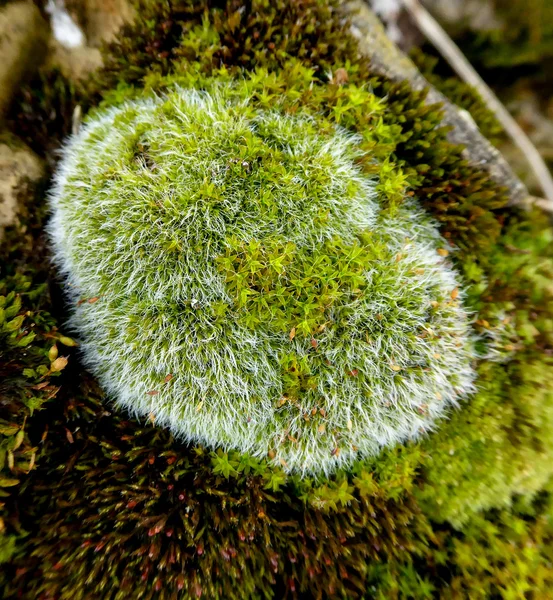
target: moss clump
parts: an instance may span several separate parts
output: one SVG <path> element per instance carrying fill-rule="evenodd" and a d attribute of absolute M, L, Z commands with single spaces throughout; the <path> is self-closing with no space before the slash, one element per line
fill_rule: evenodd
<path fill-rule="evenodd" d="M 135 5 L 140 16 L 135 22 L 124 27 L 118 37 L 107 49 L 104 69 L 96 78 L 96 92 L 98 96 L 127 84 L 142 86 L 145 75 L 152 72 L 162 76 L 175 72 L 177 63 L 185 65 L 197 64 L 206 69 L 218 69 L 223 65 L 247 72 L 262 66 L 274 71 L 280 70 L 294 56 L 302 65 L 315 70 L 319 80 L 327 81 L 329 71 L 337 65 L 358 63 L 357 42 L 349 33 L 347 20 L 339 3 L 320 0 L 302 0 L 298 2 L 257 0 L 245 4 L 235 0 L 226 1 L 212 0 L 179 0 L 175 2 L 152 0 L 135 0 Z"/>
<path fill-rule="evenodd" d="M 443 533 L 440 537 L 450 563 L 455 565 L 442 591 L 442 596 L 447 598 L 466 597 L 486 599 L 493 597 L 547 597 L 553 584 L 553 575 L 551 569 L 553 539 L 551 494 L 547 492 L 539 495 L 532 503 L 516 497 L 511 511 L 503 510 L 491 511 L 475 516 L 466 526 L 462 534 Z"/>
<path fill-rule="evenodd" d="M 157 100 L 136 101 L 95 116 L 67 149 L 52 200 L 54 213 L 50 228 L 61 270 L 67 275 L 75 308 L 73 323 L 81 335 L 85 360 L 117 402 L 136 414 L 147 415 L 186 438 L 271 457 L 288 470 L 306 472 L 329 471 L 429 429 L 446 408 L 471 391 L 473 354 L 467 318 L 459 304 L 459 283 L 439 250 L 444 244 L 431 223 L 410 201 L 379 208 L 376 179 L 364 176 L 357 163 L 378 167 L 372 158 L 355 147 L 359 140 L 300 113 L 293 116 L 255 108 L 248 80 L 240 87 L 211 85 L 210 93 L 178 89 Z"/>

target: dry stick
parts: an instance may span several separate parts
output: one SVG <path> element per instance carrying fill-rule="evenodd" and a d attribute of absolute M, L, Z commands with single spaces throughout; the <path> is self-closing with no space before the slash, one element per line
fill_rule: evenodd
<path fill-rule="evenodd" d="M 443 56 L 458 75 L 466 82 L 474 87 L 501 124 L 507 133 L 522 152 L 536 176 L 538 180 L 548 204 L 547 208 L 553 212 L 553 179 L 549 170 L 539 152 L 526 134 L 494 93 L 482 79 L 460 50 L 439 24 L 420 3 L 418 0 L 403 0 L 404 5 L 421 31 Z"/>

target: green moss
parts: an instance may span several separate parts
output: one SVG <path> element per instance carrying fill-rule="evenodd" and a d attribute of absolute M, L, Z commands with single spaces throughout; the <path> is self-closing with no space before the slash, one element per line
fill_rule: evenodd
<path fill-rule="evenodd" d="M 506 509 L 489 511 L 472 517 L 461 532 L 454 532 L 449 529 L 438 529 L 426 556 L 405 562 L 392 561 L 384 565 L 373 565 L 370 570 L 371 598 L 442 598 L 446 599 L 469 598 L 501 598 L 507 600 L 513 598 L 547 598 L 553 582 L 551 569 L 553 532 L 550 492 L 544 492 L 532 501 L 519 497 L 514 499 L 512 510 Z"/>
<path fill-rule="evenodd" d="M 279 244 L 271 240 L 267 246 L 256 242 L 246 243 L 240 240 L 232 240 L 224 256 L 219 257 L 218 261 L 229 291 L 238 309 L 238 319 L 247 327 L 253 329 L 262 322 L 271 322 L 276 330 L 289 334 L 293 331 L 294 335 L 314 337 L 326 329 L 331 320 L 331 310 L 352 301 L 366 284 L 364 275 L 365 265 L 379 258 L 371 244 L 356 241 L 352 244 L 346 244 L 339 238 L 325 243 L 318 254 L 302 252 L 291 242 Z"/>
<path fill-rule="evenodd" d="M 362 167 L 378 172 L 377 158 L 361 147 L 372 147 L 382 128 L 365 128 L 363 138 L 349 136 L 335 125 L 351 108 L 336 103 L 329 119 L 298 106 L 296 95 L 273 77 L 284 93 L 276 103 L 258 71 L 238 85 L 199 79 L 207 89 L 171 88 L 160 99 L 137 100 L 95 115 L 67 148 L 52 195 L 53 217 L 49 227 L 60 269 L 67 276 L 74 312 L 73 323 L 82 338 L 85 361 L 117 404 L 139 414 L 148 415 L 187 439 L 271 457 L 288 470 L 305 473 L 329 472 L 429 429 L 445 410 L 472 390 L 472 343 L 468 319 L 459 300 L 464 296 L 449 262 L 437 252 L 445 245 L 432 223 L 410 198 L 402 195 L 403 177 L 394 177 L 390 161 L 382 181 L 363 175 Z M 366 98 L 382 111 L 369 92 L 351 87 L 342 99 Z M 298 66 L 296 73 L 303 83 L 310 72 Z M 272 110 L 257 106 L 257 99 L 272 103 Z M 294 116 L 278 110 L 296 104 Z"/>
<path fill-rule="evenodd" d="M 496 596 L 501 598 L 526 597 L 546 597 L 553 583 L 551 568 L 553 532 L 551 525 L 551 500 L 549 496 L 544 503 L 537 501 L 529 510 L 523 503 L 515 503 L 513 511 L 499 511 L 475 517 L 465 529 L 463 535 L 448 540 L 449 560 L 457 566 L 447 589 L 443 596 L 451 598 L 467 595 L 477 598 L 488 598 Z M 485 551 L 484 560 L 479 559 Z"/>
<path fill-rule="evenodd" d="M 447 426 L 432 436 L 423 446 L 426 456 L 421 468 L 422 487 L 417 495 L 422 505 L 436 519 L 446 519 L 460 526 L 471 514 L 482 509 L 510 504 L 512 493 L 533 493 L 540 489 L 552 474 L 549 458 L 552 452 L 553 424 L 551 417 L 553 410 L 553 390 L 548 373 L 551 368 L 551 361 L 533 362 L 528 359 L 522 364 L 484 366 L 479 374 L 479 392 L 466 408 L 453 416 Z"/>
<path fill-rule="evenodd" d="M 197 597 L 200 586 L 205 597 L 357 597 L 495 597 L 544 596 L 549 590 L 551 537 L 547 499 L 536 493 L 549 475 L 551 391 L 548 381 L 551 350 L 551 228 L 542 216 L 508 207 L 506 195 L 485 174 L 462 160 L 462 149 L 447 142 L 438 107 L 424 105 L 424 94 L 372 75 L 333 4 L 305 1 L 292 3 L 255 1 L 244 8 L 236 3 L 143 3 L 137 21 L 113 47 L 94 91 L 82 104 L 116 104 L 122 99 L 141 96 L 141 87 L 162 92 L 172 84 L 190 85 L 212 75 L 227 81 L 257 67 L 256 107 L 271 108 L 283 96 L 279 109 L 290 114 L 313 112 L 363 137 L 358 146 L 377 160 L 383 206 L 392 212 L 401 206 L 406 185 L 440 224 L 450 254 L 468 289 L 466 301 L 475 312 L 475 328 L 482 337 L 479 390 L 440 430 L 423 440 L 385 451 L 376 461 L 355 464 L 351 472 L 323 481 L 301 483 L 259 460 L 238 453 L 188 448 L 162 431 L 107 412 L 84 374 L 76 373 L 78 391 L 71 387 L 35 420 L 28 418 L 30 444 L 38 445 L 44 424 L 50 427 L 43 457 L 14 496 L 26 539 L 19 538 L 18 556 L 5 571 L 4 595 L 40 596 L 173 597 L 182 589 Z M 311 372 L 294 354 L 283 359 L 283 367 L 298 369 L 288 382 L 291 391 L 309 389 Z M 18 254 L 18 265 L 41 262 L 29 250 L 37 241 L 38 228 L 31 228 Z M 69 110 L 57 121 L 44 110 L 45 121 L 58 139 L 70 126 Z M 509 501 L 514 491 L 537 498 L 531 512 L 526 504 Z M 34 112 L 18 112 L 13 127 L 29 128 Z M 500 511 L 477 512 L 500 504 Z M 360 165 L 368 176 L 373 165 Z"/>
<path fill-rule="evenodd" d="M 18 487 L 34 467 L 41 454 L 41 449 L 30 437 L 29 430 L 37 426 L 36 415 L 47 402 L 52 402 L 59 390 L 56 381 L 66 364 L 66 359 L 60 352 L 75 344 L 73 340 L 62 335 L 55 326 L 55 322 L 45 308 L 45 284 L 35 284 L 29 276 L 18 274 L 0 279 L 0 534 L 1 547 L 0 562 L 7 560 L 15 548 L 15 535 L 20 529 L 20 524 L 14 504 L 13 494 L 18 492 Z"/>
<path fill-rule="evenodd" d="M 4 230 L 0 248 L 0 547 L 0 562 L 6 561 L 15 550 L 17 538 L 22 530 L 15 499 L 20 485 L 34 468 L 41 456 L 40 437 L 48 425 L 42 421 L 43 409 L 47 403 L 53 402 L 59 391 L 59 377 L 65 366 L 65 359 L 75 342 L 61 332 L 53 315 L 47 280 L 48 262 L 42 230 L 46 208 L 36 202 L 44 196 L 42 186 L 38 184 L 24 187 L 18 199 L 20 204 L 16 224 Z M 9 140 L 13 146 L 17 141 Z"/>
<path fill-rule="evenodd" d="M 461 521 L 473 511 L 508 502 L 513 493 L 530 493 L 539 490 L 551 473 L 550 460 L 553 436 L 550 419 L 553 396 L 550 377 L 553 334 L 551 323 L 553 304 L 551 237 L 552 233 L 547 217 L 534 213 L 531 221 L 517 219 L 509 223 L 499 245 L 490 257 L 494 275 L 483 289 L 475 273 L 478 300 L 474 306 L 479 312 L 482 331 L 492 331 L 494 322 L 507 322 L 507 338 L 498 340 L 497 351 L 506 363 L 483 363 L 478 381 L 480 390 L 463 411 L 455 415 L 444 429 L 430 438 L 425 446 L 430 456 L 423 469 L 426 481 L 421 493 L 435 515 L 455 521 Z"/>
<path fill-rule="evenodd" d="M 164 75 L 175 70 L 175 60 L 183 65 L 197 63 L 206 68 L 219 68 L 222 64 L 249 71 L 263 65 L 273 71 L 282 67 L 291 57 L 295 57 L 304 65 L 314 69 L 322 80 L 326 80 L 329 69 L 338 63 L 355 62 L 357 46 L 355 40 L 347 33 L 347 23 L 342 20 L 337 3 L 328 3 L 321 0 L 302 0 L 298 2 L 257 0 L 247 5 L 237 2 L 180 0 L 176 2 L 149 0 L 137 0 L 136 5 L 140 19 L 123 29 L 120 36 L 108 49 L 105 68 L 98 78 L 99 93 L 116 88 L 123 82 L 127 84 L 142 84 L 146 74 L 152 72 Z"/>
<path fill-rule="evenodd" d="M 128 95 L 130 85 L 159 88 L 161 77 L 172 71 L 184 78 L 191 70 L 195 79 L 198 71 L 217 74 L 222 65 L 232 73 L 264 67 L 271 71 L 282 70 L 286 86 L 295 89 L 300 103 L 309 103 L 310 90 L 306 89 L 291 58 L 312 70 L 311 75 L 327 85 L 333 72 L 344 68 L 353 91 L 369 87 L 377 97 L 386 98 L 386 111 L 381 117 L 385 130 L 376 151 L 383 147 L 384 154 L 395 151 L 396 159 L 408 169 L 408 181 L 416 190 L 428 209 L 443 222 L 445 234 L 463 245 L 489 247 L 493 244 L 500 230 L 495 212 L 505 205 L 506 197 L 482 172 L 468 165 L 461 157 L 461 148 L 452 146 L 446 139 L 446 130 L 439 127 L 440 107 L 424 105 L 424 92 L 413 93 L 407 84 L 393 84 L 371 76 L 368 62 L 358 57 L 356 42 L 349 34 L 347 23 L 340 16 L 340 11 L 335 5 L 313 0 L 292 3 L 282 0 L 276 3 L 257 1 L 245 10 L 233 4 L 182 2 L 177 3 L 141 2 L 137 8 L 141 18 L 124 29 L 120 38 L 109 47 L 106 57 L 106 67 L 96 78 L 94 89 L 83 104 L 85 108 L 106 93 L 111 103 Z M 362 132 L 367 119 L 373 121 L 374 110 L 366 110 L 367 95 L 355 95 L 344 105 L 343 86 L 331 84 L 329 93 L 335 119 L 344 126 L 352 126 Z M 267 82 L 269 97 L 276 95 L 283 82 L 272 85 L 270 78 Z M 28 127 L 25 114 L 20 112 L 14 128 Z M 71 127 L 66 115 L 64 127 Z"/>
<path fill-rule="evenodd" d="M 546 76 L 551 74 L 550 63 L 553 52 L 553 2 L 549 0 L 532 0 L 528 3 L 517 0 L 507 3 L 495 0 L 493 4 L 497 14 L 498 25 L 492 29 L 477 34 L 472 44 L 474 48 L 473 52 L 477 50 L 481 62 L 488 68 L 500 67 L 505 68 L 515 68 L 520 65 L 536 69 Z"/>
<path fill-rule="evenodd" d="M 502 127 L 493 113 L 482 99 L 475 88 L 456 77 L 442 75 L 435 72 L 439 59 L 428 55 L 417 48 L 410 53 L 410 57 L 415 63 L 424 77 L 439 91 L 443 94 L 452 102 L 469 113 L 484 136 L 489 139 L 492 144 L 496 145 L 505 140 L 505 134 Z"/>

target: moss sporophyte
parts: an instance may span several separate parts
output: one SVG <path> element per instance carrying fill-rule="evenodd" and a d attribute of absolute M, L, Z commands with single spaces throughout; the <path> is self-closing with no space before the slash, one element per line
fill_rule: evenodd
<path fill-rule="evenodd" d="M 174 88 L 161 96 L 131 101 L 96 114 L 66 148 L 51 198 L 53 216 L 49 227 L 58 266 L 66 277 L 74 307 L 72 323 L 81 338 L 84 359 L 114 401 L 136 415 L 147 415 L 183 438 L 271 458 L 287 470 L 305 473 L 328 472 L 430 429 L 449 406 L 454 405 L 473 389 L 473 345 L 457 277 L 448 261 L 437 228 L 410 197 L 390 206 L 378 188 L 379 178 L 365 174 L 362 165 L 372 161 L 360 148 L 361 138 L 338 127 L 322 128 L 315 116 L 256 108 L 244 84 L 212 84 L 210 90 Z"/>

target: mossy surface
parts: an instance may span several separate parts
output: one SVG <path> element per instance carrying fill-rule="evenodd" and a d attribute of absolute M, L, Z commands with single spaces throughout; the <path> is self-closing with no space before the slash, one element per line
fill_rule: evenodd
<path fill-rule="evenodd" d="M 393 560 L 385 564 L 371 565 L 369 579 L 371 583 L 368 598 L 440 598 L 447 599 L 470 598 L 486 599 L 491 598 L 549 598 L 552 581 L 551 559 L 552 551 L 551 494 L 547 489 L 530 501 L 518 496 L 510 509 L 491 510 L 474 516 L 465 525 L 462 532 L 436 528 L 435 537 L 424 555 L 404 563 Z"/>
<path fill-rule="evenodd" d="M 483 173 L 467 164 L 439 126 L 440 108 L 424 105 L 424 94 L 371 75 L 370 66 L 357 56 L 356 46 L 333 4 L 306 2 L 254 2 L 245 9 L 237 4 L 157 3 L 141 5 L 140 18 L 115 47 L 87 102 L 94 104 L 103 95 L 106 106 L 141 95 L 141 87 L 159 92 L 206 77 L 243 78 L 243 69 L 259 68 L 264 91 L 255 101 L 265 107 L 284 97 L 284 112 L 312 111 L 364 138 L 360 145 L 378 160 L 385 210 L 399 207 L 407 189 L 439 224 L 449 256 L 462 277 L 466 305 L 475 312 L 474 329 L 481 341 L 476 394 L 427 438 L 387 450 L 377 459 L 363 462 L 322 482 L 300 481 L 263 461 L 232 452 L 187 447 L 162 430 L 110 412 L 95 385 L 81 373 L 62 370 L 60 393 L 29 432 L 31 445 L 39 445 L 45 423 L 50 429 L 36 465 L 5 506 L 20 525 L 15 557 L 3 572 L 3 595 L 30 597 L 249 597 L 353 598 L 358 597 L 547 597 L 551 586 L 551 529 L 548 491 L 538 493 L 551 473 L 550 371 L 552 350 L 551 227 L 544 216 L 507 207 L 505 195 Z M 45 281 L 45 269 L 21 251 L 17 269 L 31 264 L 37 281 Z M 48 294 L 40 294 L 44 308 L 51 311 Z M 27 240 L 31 245 L 39 233 L 32 228 Z M 119 570 L 128 563 L 129 578 Z M 375 118 L 374 102 L 382 108 Z"/>
<path fill-rule="evenodd" d="M 56 163 L 59 157 L 57 152 L 64 139 L 71 134 L 74 114 L 78 106 L 82 106 L 85 110 L 89 106 L 85 89 L 86 84 L 77 84 L 70 81 L 57 69 L 49 71 L 41 67 L 29 82 L 23 83 L 7 116 L 8 125 L 18 138 L 22 140 L 35 152 L 42 158 L 46 159 L 47 163 L 50 168 Z"/>
<path fill-rule="evenodd" d="M 416 48 L 411 51 L 410 56 L 420 71 L 430 84 L 443 94 L 452 102 L 469 113 L 483 135 L 493 144 L 497 145 L 506 139 L 506 135 L 494 114 L 488 107 L 474 87 L 462 81 L 446 68 L 447 75 L 438 72 L 437 66 L 444 70 L 444 61 L 425 53 L 420 48 Z"/>
<path fill-rule="evenodd" d="M 58 383 L 59 375 L 66 365 L 68 350 L 77 344 L 59 330 L 57 321 L 52 314 L 45 271 L 44 241 L 40 234 L 45 210 L 33 208 L 31 201 L 35 193 L 40 194 L 41 190 L 34 190 L 21 200 L 18 223 L 7 230 L 2 243 L 0 277 L 0 547 L 0 563 L 7 561 L 15 551 L 17 537 L 21 532 L 21 526 L 14 503 L 20 485 L 33 469 L 41 454 L 39 439 L 47 426 L 40 422 L 42 411 L 49 402 L 53 402 L 60 390 Z"/>
<path fill-rule="evenodd" d="M 82 384 L 89 398 L 77 397 L 66 403 L 59 402 L 49 416 L 50 428 L 40 469 L 21 495 L 22 522 L 33 523 L 24 557 L 6 590 L 39 597 L 112 598 L 215 598 L 360 597 L 364 590 L 368 563 L 400 555 L 431 534 L 428 524 L 421 518 L 412 497 L 402 492 L 400 479 L 361 470 L 354 477 L 311 487 L 305 483 L 287 484 L 285 474 L 249 457 L 235 453 L 212 452 L 179 444 L 163 429 L 130 421 L 106 411 L 95 389 Z"/>
<path fill-rule="evenodd" d="M 474 347 L 468 316 L 460 305 L 463 294 L 435 225 L 404 193 L 402 171 L 394 174 L 389 161 L 382 177 L 363 174 L 363 163 L 371 173 L 380 169 L 375 157 L 361 149 L 374 143 L 375 132 L 367 128 L 364 136 L 353 137 L 318 115 L 296 110 L 294 116 L 278 111 L 279 104 L 289 105 L 295 95 L 261 110 L 255 103 L 266 92 L 259 73 L 239 86 L 199 80 L 210 91 L 177 88 L 158 100 L 134 101 L 95 116 L 66 150 L 52 195 L 53 215 L 49 228 L 56 249 L 56 260 L 67 280 L 75 310 L 73 323 L 82 340 L 84 359 L 116 402 L 188 439 L 271 458 L 287 470 L 305 473 L 329 472 L 428 430 L 449 405 L 456 405 L 472 390 Z M 378 99 L 367 97 L 365 105 L 375 104 L 375 121 L 382 109 Z M 352 87 L 343 97 L 369 95 Z M 305 80 L 310 72 L 300 67 L 297 74 Z"/>

